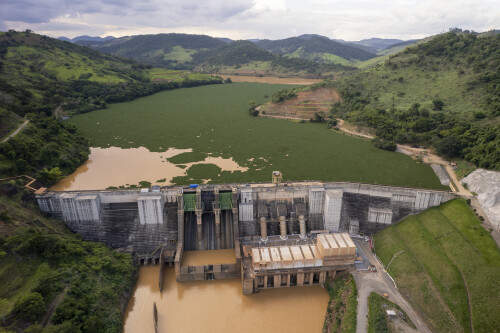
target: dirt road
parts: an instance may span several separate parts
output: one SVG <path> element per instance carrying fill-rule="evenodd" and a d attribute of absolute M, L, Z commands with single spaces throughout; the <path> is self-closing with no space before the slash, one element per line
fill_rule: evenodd
<path fill-rule="evenodd" d="M 357 288 L 358 295 L 357 322 L 356 333 L 367 333 L 368 303 L 368 298 L 371 292 L 376 292 L 380 294 L 388 293 L 388 299 L 397 304 L 403 309 L 417 328 L 417 330 L 412 330 L 408 327 L 408 331 L 431 333 L 431 332 L 425 323 L 399 292 L 392 280 L 375 258 L 369 249 L 368 243 L 361 240 L 355 240 L 356 245 L 361 248 L 368 258 L 371 263 L 375 265 L 377 272 L 373 273 L 365 271 L 357 271 L 353 273 Z"/>
<path fill-rule="evenodd" d="M 406 145 L 402 145 L 398 144 L 397 147 L 401 152 L 411 156 L 416 156 L 420 155 L 423 156 L 423 162 L 427 164 L 438 164 L 444 166 L 455 186 L 451 186 L 452 191 L 463 197 L 471 198 L 472 194 L 467 190 L 463 186 L 458 179 L 453 169 L 448 162 L 441 157 L 433 154 L 429 149 L 417 148 L 410 147 Z M 356 128 L 352 127 L 347 127 L 343 119 L 337 119 L 338 123 L 338 128 L 343 132 L 368 139 L 372 139 L 375 137 L 369 134 L 360 132 Z"/>
<path fill-rule="evenodd" d="M 15 136 L 22 130 L 26 127 L 29 122 L 29 120 L 27 120 L 21 124 L 15 131 L 8 136 L 2 140 L 2 142 L 6 142 L 7 141 L 11 138 Z"/>

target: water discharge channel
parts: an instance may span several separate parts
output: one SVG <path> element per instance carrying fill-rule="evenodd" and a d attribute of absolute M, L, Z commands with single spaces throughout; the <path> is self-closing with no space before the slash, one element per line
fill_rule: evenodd
<path fill-rule="evenodd" d="M 173 332 L 321 332 L 328 302 L 328 294 L 326 290 L 318 286 L 266 290 L 254 295 L 243 295 L 240 279 L 205 281 L 176 282 L 174 268 L 167 268 L 165 272 L 163 290 L 159 292 L 158 281 L 158 266 L 145 266 L 140 269 L 138 281 L 125 313 L 124 333 L 154 332 L 153 315 L 153 303 L 157 303 L 159 333 Z M 221 255 L 224 261 L 227 254 L 223 251 L 202 251 L 216 253 L 207 259 L 205 254 L 195 255 L 188 261 L 197 263 L 208 260 L 216 262 Z"/>

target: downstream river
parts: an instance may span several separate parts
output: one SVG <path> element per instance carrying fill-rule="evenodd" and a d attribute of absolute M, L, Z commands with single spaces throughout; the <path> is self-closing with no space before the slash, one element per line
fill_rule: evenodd
<path fill-rule="evenodd" d="M 318 286 L 267 290 L 251 295 L 242 295 L 241 279 L 183 282 L 175 282 L 175 270 L 167 267 L 164 278 L 163 290 L 160 294 L 158 284 L 159 266 L 146 266 L 140 268 L 139 277 L 133 295 L 128 305 L 125 317 L 124 332 L 131 333 L 154 332 L 153 315 L 153 302 L 157 303 L 159 332 L 253 332 L 322 332 L 328 301 L 328 294 L 326 290 Z"/>

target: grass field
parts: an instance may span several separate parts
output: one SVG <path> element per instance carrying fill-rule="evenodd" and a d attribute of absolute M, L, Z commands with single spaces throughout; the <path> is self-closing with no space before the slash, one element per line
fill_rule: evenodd
<path fill-rule="evenodd" d="M 396 253 L 404 251 L 393 260 L 388 270 L 395 279 L 400 289 L 413 305 L 438 332 L 472 332 L 471 324 L 475 332 L 500 332 L 500 326 L 500 300 L 500 251 L 487 231 L 481 226 L 480 222 L 464 200 L 456 199 L 411 217 L 376 234 L 375 239 L 376 252 L 386 266 Z"/>
<path fill-rule="evenodd" d="M 92 146 L 99 147 L 115 146 L 124 148 L 144 146 L 152 151 L 166 151 L 168 147 L 181 148 L 192 148 L 201 161 L 209 153 L 226 158 L 232 157 L 241 166 L 250 168 L 247 172 L 220 171 L 206 164 L 203 179 L 210 179 L 214 182 L 244 182 L 269 181 L 273 170 L 282 170 L 285 180 L 341 180 L 407 186 L 443 189 L 429 166 L 416 163 L 407 156 L 377 149 L 369 142 L 326 129 L 325 124 L 300 123 L 271 119 L 255 118 L 248 115 L 248 102 L 252 100 L 262 104 L 265 95 L 271 95 L 274 91 L 291 86 L 251 83 L 235 83 L 207 86 L 164 92 L 130 102 L 111 105 L 106 109 L 76 116 L 69 121 L 79 126 L 85 135 L 90 138 Z M 201 181 L 199 165 L 194 176 L 188 169 L 188 175 L 174 180 L 179 184 Z"/>

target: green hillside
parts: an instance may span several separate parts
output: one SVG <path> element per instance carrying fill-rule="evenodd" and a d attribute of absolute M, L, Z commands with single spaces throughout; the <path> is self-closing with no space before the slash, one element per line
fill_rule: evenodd
<path fill-rule="evenodd" d="M 366 51 L 363 49 L 354 45 L 350 44 L 341 43 L 322 36 L 313 35 L 308 38 L 295 37 L 279 40 L 261 40 L 255 43 L 260 47 L 280 55 L 291 55 L 295 53 L 295 56 L 299 56 L 306 59 L 327 62 L 334 62 L 331 60 L 335 60 L 338 58 L 318 57 L 319 54 L 325 55 L 327 54 L 339 57 L 350 62 L 367 60 L 376 57 L 376 54 Z"/>
<path fill-rule="evenodd" d="M 194 70 L 205 73 L 216 73 L 250 75 L 283 76 L 303 76 L 326 77 L 345 73 L 354 69 L 349 66 L 350 62 L 340 57 L 319 50 L 316 54 L 307 57 L 298 55 L 284 58 L 249 41 L 227 41 L 202 35 L 178 34 L 158 34 L 156 35 L 143 35 L 124 37 L 102 42 L 90 43 L 89 45 L 97 50 L 119 56 L 128 57 L 145 64 L 166 68 L 175 69 Z M 363 59 L 375 56 L 355 47 L 342 44 L 331 41 L 342 50 L 352 48 L 351 53 Z M 322 43 L 317 41 L 316 48 Z M 309 42 L 304 42 L 311 44 L 315 39 Z M 300 41 L 304 40 L 296 38 Z"/>
<path fill-rule="evenodd" d="M 118 253 L 99 243 L 85 242 L 66 228 L 63 222 L 47 218 L 39 213 L 35 203 L 26 198 L 31 197 L 27 190 L 16 192 L 23 182 L 0 183 L 0 263 L 0 332 L 39 332 L 43 333 L 58 332 L 111 332 L 118 333 L 122 331 L 122 316 L 135 282 L 137 267 L 133 265 L 132 255 L 128 253 Z"/>
<path fill-rule="evenodd" d="M 285 76 L 293 76 L 297 75 L 302 76 L 325 77 L 342 74 L 354 70 L 354 68 L 338 64 L 328 63 L 320 63 L 304 59 L 284 57 L 276 55 L 257 46 L 253 43 L 248 41 L 235 41 L 211 50 L 205 51 L 201 51 L 193 55 L 193 64 L 196 64 L 195 70 L 198 71 L 230 74 L 228 73 L 254 74 L 268 76 L 282 75 Z M 248 66 L 259 63 L 257 67 Z"/>
<path fill-rule="evenodd" d="M 375 128 L 377 137 L 400 143 L 420 143 L 434 146 L 440 155 L 454 157 L 461 157 L 481 167 L 500 170 L 500 36 L 478 37 L 474 34 L 450 32 L 430 38 L 407 48 L 376 67 L 350 76 L 334 82 L 334 86 L 338 89 L 344 99 L 344 103 L 335 105 L 332 110 L 335 116 L 341 117 L 359 125 Z"/>
<path fill-rule="evenodd" d="M 134 59 L 142 63 L 160 67 L 180 68 L 183 69 L 190 68 L 186 64 L 192 60 L 192 55 L 202 50 L 209 50 L 226 44 L 219 39 L 203 35 L 196 35 L 172 33 L 168 34 L 142 35 L 118 38 L 100 43 L 92 44 L 95 49 L 103 52 Z"/>
<path fill-rule="evenodd" d="M 0 32 L 0 132 L 2 139 L 17 128 L 25 119 L 30 121 L 27 127 L 17 135 L 6 142 L 0 143 L 0 174 L 7 176 L 27 173 L 47 184 L 55 182 L 62 176 L 72 172 L 87 159 L 89 151 L 87 141 L 78 134 L 74 126 L 64 124 L 57 120 L 60 116 L 82 113 L 106 107 L 107 103 L 127 101 L 163 90 L 213 83 L 222 83 L 222 79 L 204 75 L 182 72 L 169 79 L 164 72 L 152 83 L 152 73 L 136 62 L 101 53 L 92 49 L 28 32 Z"/>
<path fill-rule="evenodd" d="M 406 219 L 375 234 L 375 250 L 405 297 L 432 327 L 435 332 L 499 332 L 500 317 L 496 315 L 500 310 L 500 251 L 488 232 L 464 200 L 456 199 Z"/>

